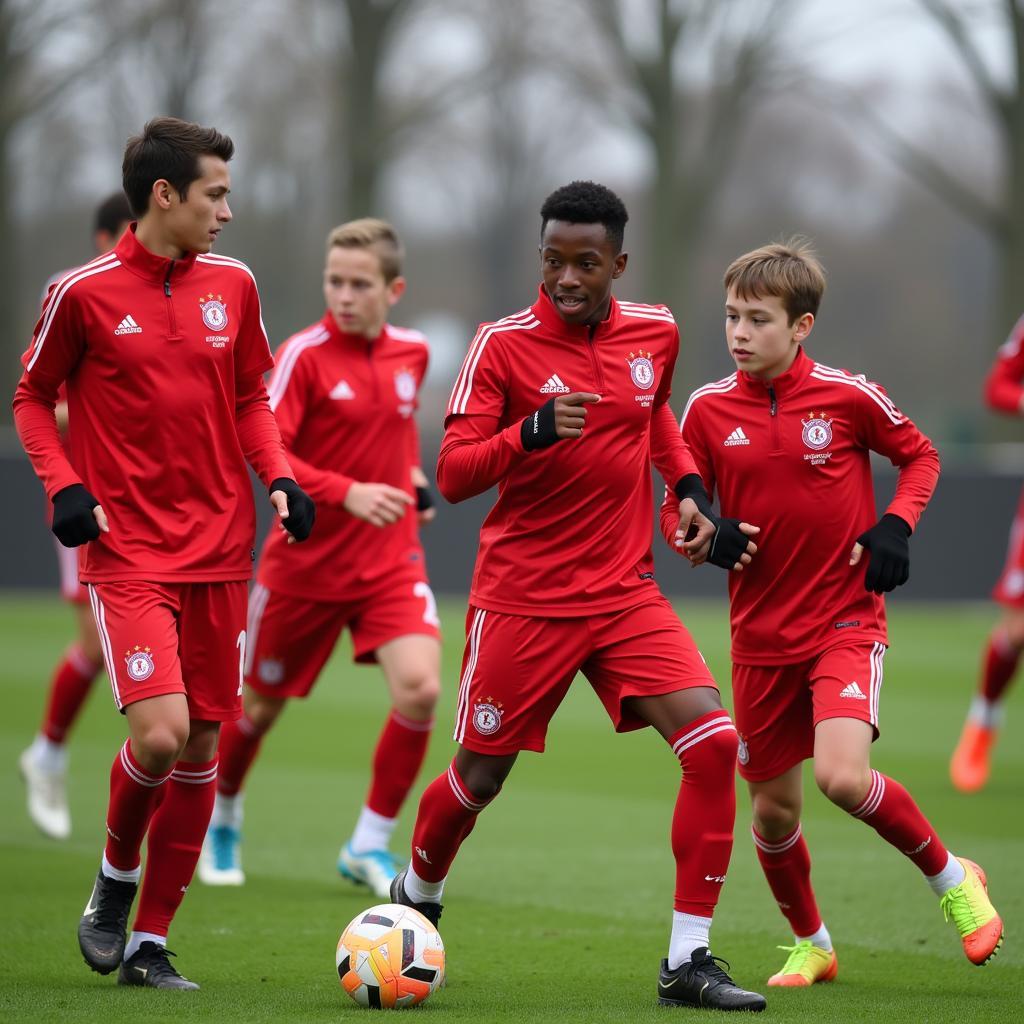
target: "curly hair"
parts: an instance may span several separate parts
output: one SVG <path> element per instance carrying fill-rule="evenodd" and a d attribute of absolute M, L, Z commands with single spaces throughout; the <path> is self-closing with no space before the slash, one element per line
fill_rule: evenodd
<path fill-rule="evenodd" d="M 622 200 L 612 191 L 603 185 L 590 181 L 577 180 L 558 188 L 547 197 L 540 210 L 542 220 L 541 231 L 542 235 L 549 221 L 556 220 L 576 224 L 600 224 L 604 226 L 608 239 L 618 254 L 622 249 L 625 226 L 628 220 L 628 214 Z"/>

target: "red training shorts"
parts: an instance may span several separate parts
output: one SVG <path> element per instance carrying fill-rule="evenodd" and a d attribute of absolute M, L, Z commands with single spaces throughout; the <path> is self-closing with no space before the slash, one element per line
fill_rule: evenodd
<path fill-rule="evenodd" d="M 438 614 L 434 597 L 426 581 L 408 579 L 354 602 L 315 602 L 272 591 L 260 583 L 256 583 L 250 596 L 248 626 L 250 644 L 244 670 L 244 681 L 260 694 L 273 697 L 303 697 L 308 695 L 332 652 L 343 628 L 348 625 L 352 634 L 355 661 L 361 664 L 375 662 L 377 648 L 404 635 L 425 635 L 440 639 Z"/>
<path fill-rule="evenodd" d="M 879 699 L 883 680 L 883 662 L 886 646 L 878 641 L 832 648 L 814 657 L 798 663 L 776 666 L 734 664 L 732 674 L 735 724 L 739 734 L 738 771 L 747 781 L 763 781 L 775 778 L 814 754 L 814 727 L 821 721 L 832 718 L 851 718 L 869 722 L 878 738 Z"/>
<path fill-rule="evenodd" d="M 117 709 L 149 697 L 175 693 L 185 693 L 191 718 L 210 721 L 236 720 L 241 711 L 241 673 L 245 650 L 246 582 L 157 583 L 128 581 L 90 584 L 88 589 Z"/>
<path fill-rule="evenodd" d="M 1007 607 L 1024 608 L 1024 490 L 1022 490 L 1018 508 L 1011 526 L 1005 563 L 1003 570 L 992 592 L 993 599 Z"/>
<path fill-rule="evenodd" d="M 693 687 L 718 687 L 691 637 L 663 595 L 656 599 L 624 610 L 578 618 L 546 618 L 519 616 L 469 607 L 467 618 L 467 639 L 458 698 L 454 739 L 467 749 L 484 754 L 503 755 L 525 750 L 543 752 L 547 727 L 578 671 L 584 674 L 602 702 L 617 732 L 642 728 L 648 724 L 622 705 L 629 697 L 658 695 Z"/>

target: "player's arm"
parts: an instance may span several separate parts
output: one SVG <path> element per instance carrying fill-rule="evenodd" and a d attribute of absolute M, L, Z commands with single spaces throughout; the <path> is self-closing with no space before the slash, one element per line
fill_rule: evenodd
<path fill-rule="evenodd" d="M 865 589 L 879 594 L 889 592 L 908 581 L 910 569 L 909 539 L 934 491 L 940 471 L 939 456 L 933 444 L 892 402 L 880 386 L 867 382 L 855 392 L 857 439 L 866 447 L 887 457 L 899 470 L 895 493 L 884 514 L 874 526 L 857 537 L 850 553 L 850 566 L 861 564 L 865 550 L 869 553 L 864 581 Z"/>
<path fill-rule="evenodd" d="M 21 442 L 54 507 L 52 530 L 64 547 L 75 547 L 95 539 L 103 532 L 110 532 L 107 519 L 98 499 L 89 492 L 69 461 L 61 443 L 56 416 L 56 408 L 60 386 L 84 354 L 85 346 L 70 288 L 50 291 L 35 329 L 31 345 L 22 358 L 24 370 L 13 400 L 14 419 Z"/>
<path fill-rule="evenodd" d="M 986 378 L 984 391 L 986 403 L 995 411 L 1018 416 L 1024 415 L 1024 316 L 1018 322 L 1007 341 L 998 350 L 997 357 Z"/>

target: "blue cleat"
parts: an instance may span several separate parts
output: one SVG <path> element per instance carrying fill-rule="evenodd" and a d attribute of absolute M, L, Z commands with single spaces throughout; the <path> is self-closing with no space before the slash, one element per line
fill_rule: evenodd
<path fill-rule="evenodd" d="M 369 851 L 359 854 L 354 853 L 349 842 L 340 849 L 337 865 L 337 869 L 340 875 L 356 883 L 368 886 L 377 897 L 389 898 L 391 882 L 401 870 L 401 866 L 392 853 L 386 849 Z"/>
<path fill-rule="evenodd" d="M 201 882 L 213 886 L 240 886 L 244 884 L 245 876 L 241 866 L 240 850 L 241 838 L 240 829 L 228 825 L 210 826 L 205 838 L 198 867 L 198 875 Z"/>

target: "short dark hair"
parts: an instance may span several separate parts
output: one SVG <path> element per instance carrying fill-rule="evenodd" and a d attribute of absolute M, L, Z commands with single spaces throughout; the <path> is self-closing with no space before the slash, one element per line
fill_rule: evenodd
<path fill-rule="evenodd" d="M 554 220 L 577 224 L 601 223 L 605 228 L 607 236 L 617 253 L 622 250 L 625 226 L 628 220 L 628 214 L 622 200 L 612 191 L 603 185 L 590 181 L 577 180 L 558 188 L 547 197 L 540 211 L 542 220 L 541 231 L 542 235 L 549 221 Z"/>
<path fill-rule="evenodd" d="M 100 203 L 95 212 L 94 225 L 94 232 L 103 231 L 110 235 L 117 235 L 124 224 L 132 220 L 132 212 L 126 196 L 122 190 L 110 195 Z"/>
<path fill-rule="evenodd" d="M 235 149 L 232 140 L 215 129 L 171 117 L 159 117 L 149 121 L 144 127 L 141 135 L 132 136 L 127 143 L 122 166 L 123 186 L 133 214 L 139 218 L 146 213 L 153 183 L 161 178 L 167 180 L 184 201 L 190 184 L 200 177 L 199 157 L 207 154 L 229 161 Z"/>

